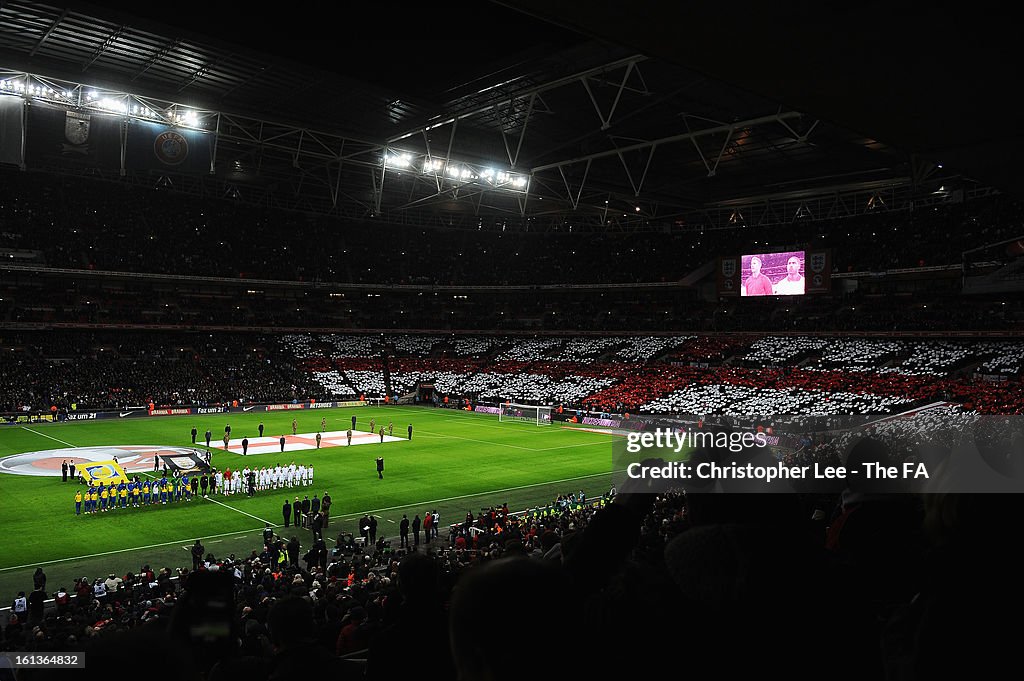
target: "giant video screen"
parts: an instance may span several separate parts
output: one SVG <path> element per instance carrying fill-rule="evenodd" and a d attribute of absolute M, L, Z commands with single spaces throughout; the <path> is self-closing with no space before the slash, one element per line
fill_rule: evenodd
<path fill-rule="evenodd" d="M 806 291 L 805 272 L 805 251 L 790 251 L 788 252 L 741 255 L 740 295 L 745 297 L 754 296 L 805 295 Z"/>

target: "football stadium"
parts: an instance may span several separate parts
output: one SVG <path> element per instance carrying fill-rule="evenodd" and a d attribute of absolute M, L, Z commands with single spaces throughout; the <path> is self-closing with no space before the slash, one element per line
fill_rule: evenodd
<path fill-rule="evenodd" d="M 913 681 L 995 669 L 1014 648 L 996 610 L 1021 596 L 1005 553 L 1024 483 L 1024 179 L 1013 157 L 1024 148 L 1001 99 L 1012 68 L 1008 17 L 879 15 L 870 20 L 849 10 L 729 10 L 717 4 L 529 2 L 429 7 L 408 3 L 317 12 L 272 6 L 260 21 L 220 8 L 0 2 L 0 527 L 0 679 L 94 678 L 126 665 L 156 679 L 519 679 L 698 673 Z"/>

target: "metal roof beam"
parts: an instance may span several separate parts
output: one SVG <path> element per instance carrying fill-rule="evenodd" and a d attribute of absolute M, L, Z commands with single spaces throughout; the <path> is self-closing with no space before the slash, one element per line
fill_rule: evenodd
<path fill-rule="evenodd" d="M 175 90 L 178 94 L 194 83 L 204 77 L 220 64 L 229 59 L 231 55 L 222 55 L 210 61 L 205 62 L 202 67 L 194 72 L 183 80 L 181 85 Z"/>
<path fill-rule="evenodd" d="M 506 151 L 509 157 L 511 167 L 515 168 L 519 157 L 528 124 L 533 113 L 534 108 L 534 104 L 538 96 L 536 92 L 530 95 L 526 116 L 519 132 L 516 148 L 514 152 L 510 148 L 508 142 L 509 134 L 502 131 L 502 139 L 505 145 Z M 512 108 L 510 103 L 510 109 Z"/>
<path fill-rule="evenodd" d="M 67 15 L 69 10 L 65 9 L 60 15 L 60 16 L 53 21 L 44 35 L 38 40 L 36 44 L 29 53 L 29 57 L 34 57 L 40 48 L 56 29 Z"/>
<path fill-rule="evenodd" d="M 84 72 L 112 45 L 122 34 L 125 30 L 126 26 L 122 25 L 111 34 L 107 38 L 94 52 L 82 67 L 82 72 Z"/>
<path fill-rule="evenodd" d="M 620 100 L 622 93 L 633 70 L 635 63 L 631 61 L 627 64 L 625 73 L 618 87 L 615 98 L 606 117 L 602 112 L 601 108 L 595 97 L 586 77 L 580 79 L 601 121 L 601 130 L 606 130 L 611 127 L 611 121 Z"/>
<path fill-rule="evenodd" d="M 606 157 L 676 142 L 691 140 L 701 137 L 723 133 L 730 133 L 740 128 L 757 126 L 768 123 L 776 123 L 782 120 L 801 117 L 801 112 L 789 111 L 732 123 L 639 143 L 625 147 L 605 151 L 543 165 L 532 168 L 530 172 L 535 173 L 566 166 L 585 161 L 590 161 Z"/>
<path fill-rule="evenodd" d="M 177 39 L 173 39 L 169 41 L 156 53 L 134 74 L 130 77 L 130 82 L 134 82 L 165 57 L 181 42 Z"/>
<path fill-rule="evenodd" d="M 466 112 L 429 122 L 425 125 L 399 134 L 388 139 L 389 144 L 402 140 L 425 131 L 453 123 L 459 120 L 470 118 L 506 106 L 516 100 L 576 83 L 581 80 L 585 82 L 588 77 L 614 69 L 626 67 L 630 69 L 636 64 L 647 59 L 642 55 L 634 55 L 629 57 L 618 60 L 537 86 L 518 93 L 512 97 L 506 98 Z"/>

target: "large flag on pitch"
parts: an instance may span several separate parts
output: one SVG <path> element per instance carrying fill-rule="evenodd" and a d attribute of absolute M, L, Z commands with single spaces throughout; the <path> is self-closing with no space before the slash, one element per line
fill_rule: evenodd
<path fill-rule="evenodd" d="M 84 478 L 87 483 L 94 482 L 108 484 L 119 484 L 123 482 L 128 483 L 128 478 L 124 470 L 119 464 L 112 460 L 108 461 L 102 461 L 80 464 L 80 470 Z"/>

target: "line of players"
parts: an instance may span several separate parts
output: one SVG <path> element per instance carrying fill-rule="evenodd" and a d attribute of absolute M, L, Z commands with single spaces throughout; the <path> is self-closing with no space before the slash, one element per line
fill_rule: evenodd
<path fill-rule="evenodd" d="M 381 426 L 379 431 L 375 431 L 376 425 L 376 421 L 375 417 L 371 417 L 369 421 L 369 425 L 368 432 L 379 435 L 382 443 L 385 433 L 385 427 Z M 357 418 L 354 414 L 351 418 L 351 429 L 347 431 L 348 439 L 348 443 L 351 445 L 352 431 L 356 430 Z M 386 428 L 386 432 L 389 437 L 393 436 L 394 425 L 390 420 Z M 411 440 L 413 432 L 413 427 L 411 423 L 407 426 L 407 437 Z M 293 429 L 295 428 L 295 424 L 293 420 Z"/>
<path fill-rule="evenodd" d="M 385 429 L 382 425 L 379 431 L 375 431 L 376 421 L 374 416 L 369 422 L 369 432 L 380 436 L 382 443 L 385 433 Z M 321 421 L 320 432 L 316 432 L 316 448 L 319 449 L 322 437 L 321 433 L 327 431 L 327 421 L 325 416 Z M 231 427 L 229 423 L 225 425 L 223 440 L 224 449 L 228 449 L 231 439 Z M 347 432 L 347 443 L 351 446 L 353 432 L 356 428 L 357 417 L 353 415 L 351 419 L 352 427 Z M 198 428 L 193 426 L 190 433 L 192 445 L 197 444 Z M 212 431 L 207 428 L 205 434 L 206 447 L 210 448 L 212 437 Z M 243 455 L 247 454 L 249 439 L 244 437 L 242 441 Z M 389 421 L 386 432 L 389 437 L 393 436 L 393 422 Z M 293 436 L 297 434 L 298 426 L 297 418 L 292 420 L 292 425 Z M 261 421 L 258 426 L 259 437 L 263 438 L 265 429 L 264 425 Z M 411 423 L 407 427 L 408 440 L 412 438 L 413 428 Z M 283 452 L 286 440 L 284 435 L 280 436 L 281 451 Z"/>
<path fill-rule="evenodd" d="M 302 486 L 312 486 L 314 478 L 314 468 L 313 464 L 305 465 L 297 465 L 293 462 L 285 467 L 278 464 L 274 467 L 264 467 L 250 470 L 247 466 L 242 472 L 243 479 L 249 480 L 251 473 L 253 491 L 261 491 Z M 227 494 L 233 494 L 242 491 L 240 486 L 233 481 Z"/>
<path fill-rule="evenodd" d="M 265 467 L 232 472 L 229 468 L 224 471 L 212 470 L 207 474 L 187 472 L 179 476 L 176 472 L 169 477 L 166 471 L 160 479 L 140 479 L 137 475 L 130 481 L 107 485 L 101 482 L 97 485 L 92 481 L 85 491 L 76 491 L 74 499 L 76 515 L 97 513 L 124 508 L 190 501 L 201 494 L 204 498 L 219 492 L 226 496 L 242 493 L 246 493 L 251 496 L 258 491 L 314 485 L 314 465 L 297 465 L 293 462 L 285 466 Z"/>

